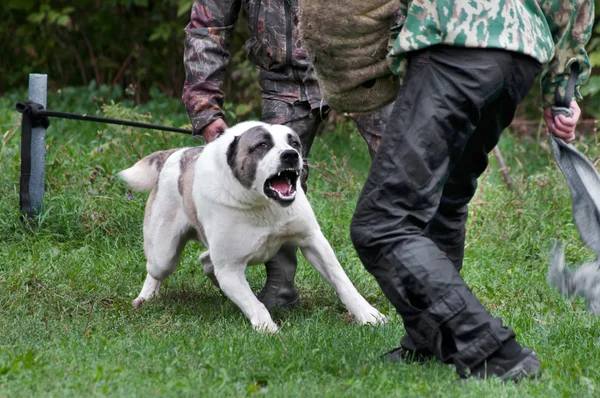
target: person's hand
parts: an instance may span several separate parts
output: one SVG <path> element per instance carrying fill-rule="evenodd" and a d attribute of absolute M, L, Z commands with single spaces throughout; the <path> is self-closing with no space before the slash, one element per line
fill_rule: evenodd
<path fill-rule="evenodd" d="M 219 118 L 214 121 L 205 127 L 202 131 L 202 135 L 206 142 L 209 143 L 217 138 L 228 128 L 226 124 L 223 119 Z"/>
<path fill-rule="evenodd" d="M 563 115 L 558 115 L 557 117 L 553 117 L 551 108 L 544 109 L 544 119 L 550 131 L 554 133 L 556 137 L 560 138 L 568 143 L 575 139 L 575 128 L 581 114 L 581 111 L 577 102 L 573 100 L 570 105 L 572 112 L 572 117 L 567 117 Z"/>

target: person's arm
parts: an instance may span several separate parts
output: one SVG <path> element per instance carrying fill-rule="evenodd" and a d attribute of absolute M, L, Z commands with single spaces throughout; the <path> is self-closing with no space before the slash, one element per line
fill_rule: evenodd
<path fill-rule="evenodd" d="M 207 141 L 213 140 L 227 127 L 224 121 L 224 114 L 222 110 L 225 95 L 221 89 L 225 76 L 225 72 L 230 60 L 229 46 L 234 27 L 240 8 L 241 0 L 196 0 L 193 5 L 191 13 L 191 20 L 185 29 L 186 35 L 184 55 L 184 62 L 186 77 L 182 95 L 182 99 L 191 121 L 194 135 L 202 134 Z"/>
<path fill-rule="evenodd" d="M 580 74 L 575 90 L 574 98 L 578 101 L 582 99 L 579 89 L 580 85 L 585 83 L 589 78 L 591 69 L 590 62 L 585 47 L 591 36 L 594 17 L 594 0 L 554 0 L 543 2 L 542 7 L 552 34 L 555 45 L 555 55 L 550 61 L 541 81 L 542 89 L 542 99 L 544 111 L 544 117 L 548 126 L 557 136 L 568 142 L 573 140 L 575 127 L 581 112 L 576 102 L 572 102 L 571 107 L 574 111 L 572 117 L 568 118 L 563 116 L 552 118 L 550 106 L 554 105 L 556 89 L 564 95 L 571 65 L 575 62 L 579 64 Z"/>
<path fill-rule="evenodd" d="M 400 0 L 400 6 L 395 18 L 395 23 L 391 30 L 388 45 L 388 53 L 387 57 L 388 63 L 392 72 L 400 77 L 400 81 L 402 82 L 407 69 L 408 62 L 406 56 L 399 47 L 399 43 L 397 43 L 397 38 L 404 25 L 407 16 L 408 4 L 408 0 Z"/>

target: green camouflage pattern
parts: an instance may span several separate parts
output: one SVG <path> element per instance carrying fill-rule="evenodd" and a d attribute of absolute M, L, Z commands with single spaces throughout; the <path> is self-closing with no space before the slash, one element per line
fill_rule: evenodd
<path fill-rule="evenodd" d="M 577 60 L 581 71 L 574 98 L 580 99 L 579 86 L 588 80 L 591 69 L 585 46 L 591 36 L 594 17 L 594 0 L 400 0 L 401 6 L 402 22 L 392 30 L 391 47 L 388 57 L 392 71 L 402 79 L 407 69 L 407 60 L 406 53 L 439 44 L 478 48 L 493 48 L 516 52 L 531 56 L 547 67 L 542 76 L 542 104 L 544 108 L 554 105 L 554 96 L 557 89 L 564 91 L 567 82 L 571 64 Z"/>

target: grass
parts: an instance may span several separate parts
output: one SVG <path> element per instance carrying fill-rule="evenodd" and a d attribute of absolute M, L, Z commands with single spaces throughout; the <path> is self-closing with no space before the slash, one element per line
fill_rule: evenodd
<path fill-rule="evenodd" d="M 197 262 L 202 247 L 188 245 L 178 271 L 163 284 L 162 296 L 135 311 L 130 304 L 140 290 L 145 274 L 141 232 L 145 194 L 131 193 L 113 175 L 152 150 L 197 144 L 191 138 L 175 134 L 140 131 L 75 121 L 53 120 L 48 132 L 45 207 L 36 229 L 30 232 L 18 218 L 19 155 L 18 115 L 13 110 L 18 94 L 0 98 L 0 372 L 0 396 L 184 396 L 229 397 L 263 395 L 276 397 L 337 396 L 535 397 L 598 396 L 600 388 L 600 329 L 597 318 L 586 312 L 584 302 L 564 299 L 545 282 L 547 255 L 554 239 L 565 241 L 568 262 L 579 263 L 592 257 L 581 243 L 572 220 L 567 189 L 546 148 L 522 137 L 506 135 L 500 145 L 516 189 L 508 191 L 494 159 L 482 180 L 469 219 L 464 277 L 487 308 L 516 330 L 519 341 L 534 348 L 543 362 L 545 374 L 541 381 L 508 386 L 495 381 L 456 384 L 454 368 L 429 362 L 425 366 L 389 364 L 377 360 L 380 354 L 396 346 L 403 331 L 401 319 L 384 298 L 373 278 L 363 269 L 349 240 L 348 224 L 369 164 L 367 149 L 351 124 L 340 124 L 313 146 L 309 198 L 325 233 L 349 275 L 366 298 L 391 318 L 385 327 L 363 327 L 350 323 L 333 290 L 303 261 L 296 276 L 303 302 L 296 310 L 272 312 L 282 329 L 276 337 L 255 333 L 241 312 L 208 282 Z M 181 126 L 187 122 L 179 101 L 159 98 L 133 111 L 130 103 L 106 108 L 106 114 L 129 119 L 151 111 L 153 121 Z M 110 92 L 68 89 L 51 95 L 47 102 L 56 110 L 90 112 L 111 101 Z M 253 267 L 246 272 L 253 289 L 259 289 L 264 281 L 264 267 Z M 594 138 L 578 144 L 596 161 L 600 154 Z"/>

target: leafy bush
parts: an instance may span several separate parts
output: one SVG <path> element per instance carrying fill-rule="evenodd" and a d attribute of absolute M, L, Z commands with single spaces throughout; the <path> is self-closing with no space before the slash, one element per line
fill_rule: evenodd
<path fill-rule="evenodd" d="M 87 85 L 98 86 L 107 85 L 111 88 L 118 86 L 131 91 L 137 103 L 148 101 L 151 87 L 155 86 L 169 96 L 180 96 L 185 75 L 183 65 L 184 28 L 189 21 L 189 14 L 193 0 L 170 0 L 162 1 L 140 0 L 81 0 L 69 1 L 47 0 L 4 0 L 2 7 L 2 23 L 0 29 L 0 93 L 27 85 L 27 73 L 48 73 L 50 88 Z M 243 15 L 238 24 L 232 47 L 235 68 L 225 87 L 230 87 L 236 77 L 244 80 L 242 87 L 257 88 L 247 82 L 249 74 L 256 73 L 253 66 L 246 62 L 243 47 L 248 31 Z M 247 95 L 247 90 L 239 90 L 241 95 Z"/>

